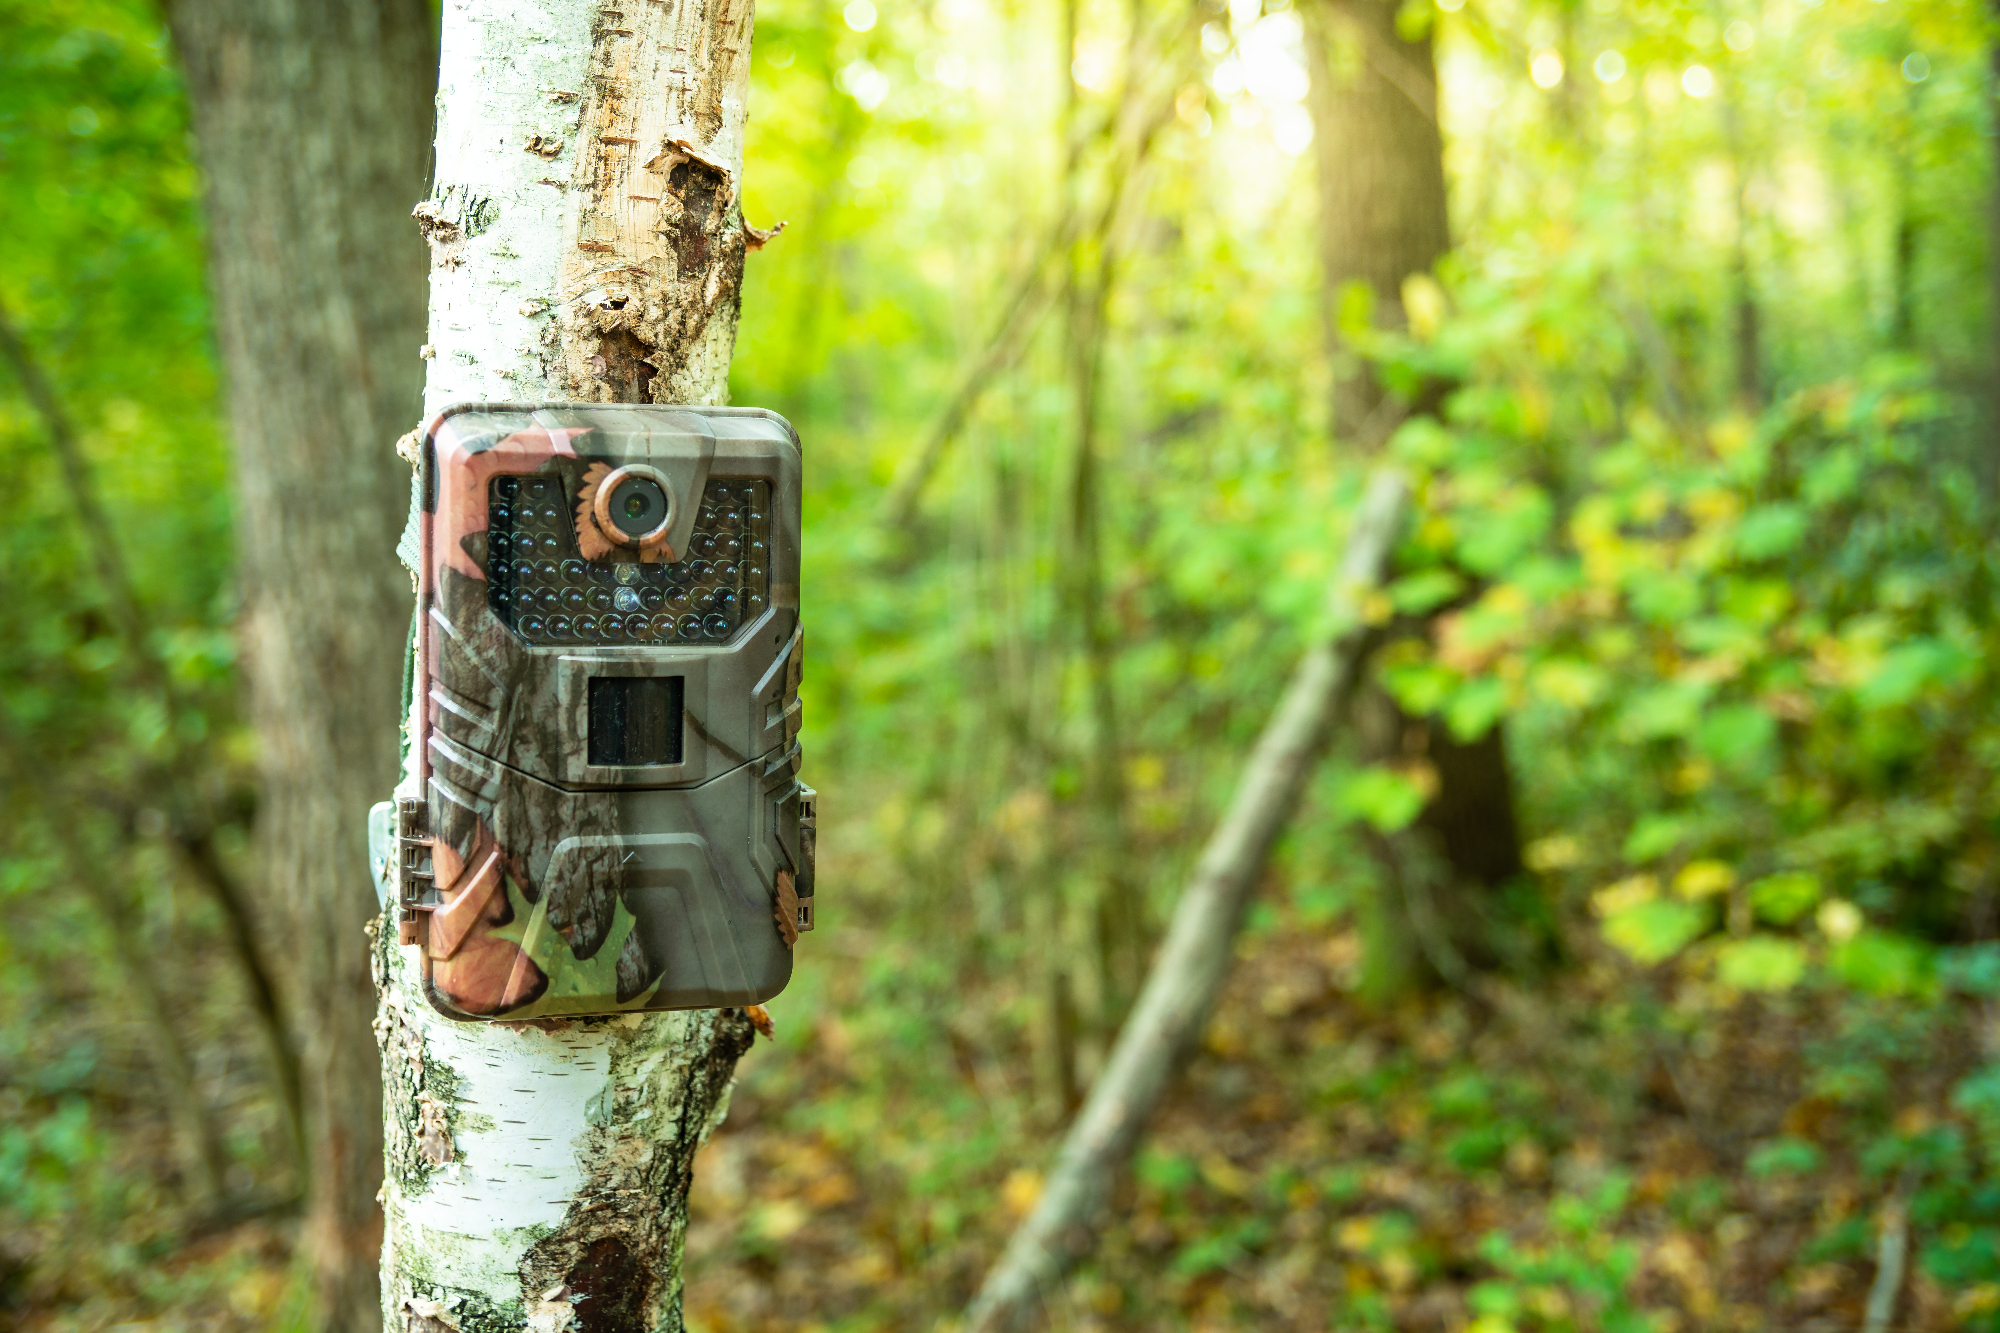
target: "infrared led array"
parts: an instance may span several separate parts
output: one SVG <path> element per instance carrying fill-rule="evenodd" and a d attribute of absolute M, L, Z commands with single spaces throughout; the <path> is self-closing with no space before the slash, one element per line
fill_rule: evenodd
<path fill-rule="evenodd" d="M 499 476 L 490 482 L 486 565 L 490 606 L 503 623 L 532 645 L 652 645 L 721 643 L 762 614 L 769 600 L 769 486 L 763 481 L 712 479 L 706 484 L 688 552 L 676 563 L 641 564 L 621 551 L 608 560 L 581 560 L 575 530 L 577 498 L 560 473 Z"/>

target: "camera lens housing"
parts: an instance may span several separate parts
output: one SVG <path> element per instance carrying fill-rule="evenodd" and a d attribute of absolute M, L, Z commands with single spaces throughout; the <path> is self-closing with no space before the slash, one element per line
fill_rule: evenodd
<path fill-rule="evenodd" d="M 612 470 L 596 487 L 592 513 L 600 530 L 621 545 L 638 547 L 643 550 L 663 544 L 676 516 L 673 495 L 665 477 L 655 469 L 643 464 L 628 464 Z"/>

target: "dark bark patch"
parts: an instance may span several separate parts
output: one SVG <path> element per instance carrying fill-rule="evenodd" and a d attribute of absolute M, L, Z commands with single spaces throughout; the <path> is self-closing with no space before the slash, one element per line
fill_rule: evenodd
<path fill-rule="evenodd" d="M 654 1277 L 643 1266 L 634 1250 L 617 1236 L 603 1236 L 585 1247 L 580 1261 L 568 1273 L 567 1284 L 577 1297 L 574 1319 L 581 1333 L 646 1333 L 650 1326 L 645 1317 Z"/>
<path fill-rule="evenodd" d="M 586 1333 L 676 1333 L 682 1328 L 679 1258 L 694 1156 L 707 1126 L 730 1086 L 736 1062 L 752 1043 L 754 1028 L 740 1009 L 716 1010 L 694 1025 L 688 1039 L 698 1044 L 680 1081 L 684 1089 L 671 1126 L 652 1124 L 642 1151 L 627 1131 L 649 1122 L 624 1116 L 595 1133 L 582 1150 L 585 1180 L 558 1229 L 528 1250 L 519 1269 L 524 1299 L 532 1302 L 551 1290 L 565 1289 L 574 1301 L 575 1326 Z"/>
<path fill-rule="evenodd" d="M 615 402 L 642 403 L 651 401 L 651 383 L 658 371 L 647 358 L 651 351 L 630 329 L 618 328 L 601 334 L 591 365 L 593 377 L 603 383 Z"/>

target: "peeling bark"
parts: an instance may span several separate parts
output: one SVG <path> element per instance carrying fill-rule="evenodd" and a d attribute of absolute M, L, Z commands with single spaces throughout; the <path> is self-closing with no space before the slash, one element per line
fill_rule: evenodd
<path fill-rule="evenodd" d="M 720 402 L 725 394 L 749 234 L 742 219 L 739 189 L 752 18 L 751 0 L 643 0 L 592 10 L 577 6 L 540 16 L 493 0 L 483 0 L 446 11 L 436 196 L 416 212 L 433 252 L 432 368 L 426 410 L 465 400 Z"/>
<path fill-rule="evenodd" d="M 541 10 L 507 0 L 470 0 L 445 6 L 435 195 L 414 213 L 432 254 L 426 411 L 465 401 L 723 402 L 749 232 L 741 216 L 739 185 L 752 13 L 750 0 L 642 0 Z M 505 1024 L 452 1023 L 424 1000 L 418 954 L 379 926 L 375 957 L 383 1072 L 386 1167 L 382 1306 L 388 1327 L 403 1332 L 519 1330 L 639 1333 L 679 1329 L 686 1200 L 695 1152 L 725 1111 L 735 1063 L 753 1039 L 752 1019 L 737 1009 Z"/>

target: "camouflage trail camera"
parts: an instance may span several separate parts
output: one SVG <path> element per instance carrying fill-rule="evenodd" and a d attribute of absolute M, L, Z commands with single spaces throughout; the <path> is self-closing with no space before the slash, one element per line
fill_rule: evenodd
<path fill-rule="evenodd" d="M 814 794 L 798 781 L 802 635 L 799 619 L 801 453 L 796 435 L 781 417 L 758 409 L 593 405 L 546 407 L 478 405 L 445 410 L 424 433 L 413 738 L 421 795 L 397 802 L 402 941 L 421 946 L 430 1001 L 454 1019 L 510 1019 L 749 1004 L 774 996 L 788 982 L 798 932 L 813 928 Z"/>

